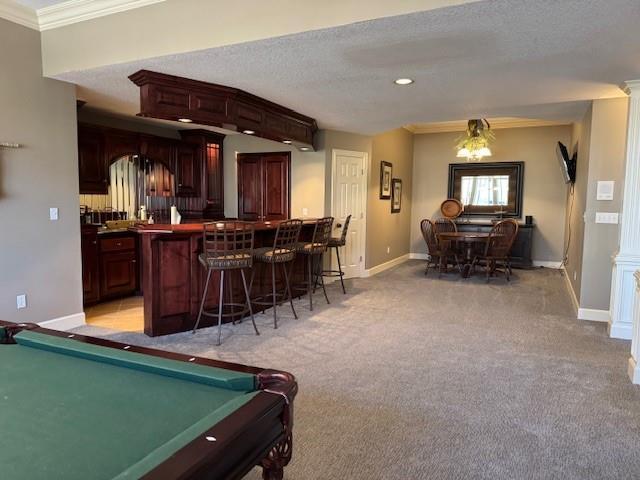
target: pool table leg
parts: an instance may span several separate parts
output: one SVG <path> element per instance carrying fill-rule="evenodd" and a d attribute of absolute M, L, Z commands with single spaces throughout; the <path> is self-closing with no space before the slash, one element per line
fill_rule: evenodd
<path fill-rule="evenodd" d="M 284 468 L 289 462 L 291 458 L 292 446 L 292 438 L 290 433 L 286 438 L 274 446 L 266 457 L 262 461 L 263 472 L 262 476 L 263 480 L 282 480 Z"/>

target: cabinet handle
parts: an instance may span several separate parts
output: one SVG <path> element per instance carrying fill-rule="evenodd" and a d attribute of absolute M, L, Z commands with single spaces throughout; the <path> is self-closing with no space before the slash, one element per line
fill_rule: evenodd
<path fill-rule="evenodd" d="M 121 242 L 117 242 L 116 245 L 116 246 L 120 246 L 123 244 Z"/>
<path fill-rule="evenodd" d="M 183 186 L 180 182 L 180 184 L 178 184 L 178 187 L 182 187 Z"/>
<path fill-rule="evenodd" d="M 134 258 L 131 262 L 132 263 L 136 263 L 137 262 Z"/>
<path fill-rule="evenodd" d="M 95 240 L 91 243 L 95 245 L 97 244 L 97 241 Z"/>

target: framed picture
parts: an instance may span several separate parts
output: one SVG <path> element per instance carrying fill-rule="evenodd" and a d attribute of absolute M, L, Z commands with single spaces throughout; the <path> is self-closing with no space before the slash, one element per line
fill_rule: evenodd
<path fill-rule="evenodd" d="M 391 192 L 392 170 L 392 165 L 390 162 L 382 161 L 380 168 L 380 199 L 387 199 L 391 198 Z"/>
<path fill-rule="evenodd" d="M 402 189 L 402 180 L 395 177 L 392 181 L 392 186 L 391 191 L 392 189 L 391 208 L 391 213 L 399 213 L 401 209 Z"/>

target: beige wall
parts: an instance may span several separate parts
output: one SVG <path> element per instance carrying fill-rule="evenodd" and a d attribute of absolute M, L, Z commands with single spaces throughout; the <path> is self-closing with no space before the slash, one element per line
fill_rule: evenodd
<path fill-rule="evenodd" d="M 628 98 L 593 100 L 593 106 L 589 153 L 589 162 L 586 201 L 581 285 L 579 299 L 581 308 L 609 311 L 609 306 L 612 270 L 612 257 L 618 249 L 619 225 L 594 223 L 596 212 L 621 212 L 622 208 L 628 104 Z M 597 181 L 610 180 L 616 181 L 613 201 L 600 201 L 596 199 Z"/>
<path fill-rule="evenodd" d="M 371 268 L 409 253 L 412 198 L 413 140 L 413 134 L 402 127 L 373 137 L 368 187 L 367 217 L 366 258 L 366 268 Z M 379 199 L 380 179 L 380 161 L 387 161 L 393 164 L 393 178 L 398 178 L 402 180 L 402 194 L 401 213 L 391 213 L 391 200 L 383 200 Z"/>
<path fill-rule="evenodd" d="M 246 0 L 242 2 L 217 2 L 205 0 L 168 0 L 144 7 L 45 31 L 43 35 L 44 70 L 49 75 L 147 58 L 217 47 L 349 24 L 356 22 L 466 3 L 474 0 L 404 0 L 399 3 L 386 0 L 368 0 L 364 9 L 361 0 L 323 0 L 320 9 L 317 2 L 290 0 Z"/>
<path fill-rule="evenodd" d="M 557 140 L 570 145 L 571 133 L 571 126 L 550 126 L 542 127 L 500 129 L 495 131 L 496 139 L 491 148 L 493 153 L 490 161 L 500 162 L 509 161 L 521 161 L 525 162 L 523 209 L 523 215 L 532 215 L 536 224 L 532 250 L 532 256 L 535 261 L 558 262 L 562 260 L 563 250 L 565 211 L 567 186 L 563 182 L 555 151 Z M 459 163 L 454 147 L 456 139 L 460 137 L 461 133 L 439 133 L 415 135 L 413 182 L 413 209 L 411 221 L 411 252 L 424 253 L 425 249 L 419 227 L 420 219 L 440 216 L 439 208 L 442 201 L 447 197 L 448 167 L 449 163 Z"/>
<path fill-rule="evenodd" d="M 0 148 L 0 222 L 3 230 L 0 236 L 0 318 L 12 321 L 39 322 L 82 312 L 82 298 L 79 221 L 75 91 L 72 85 L 43 78 L 41 71 L 40 34 L 34 30 L 0 19 L 0 62 L 2 70 L 0 77 L 0 133 L 2 141 L 17 142 L 24 145 L 21 149 Z M 27 309 L 16 310 L 16 295 L 27 293 Z M 49 207 L 59 207 L 59 221 L 49 221 Z"/>
<path fill-rule="evenodd" d="M 273 152 L 291 151 L 291 217 L 303 217 L 303 208 L 308 208 L 307 217 L 324 217 L 325 180 L 325 151 L 303 152 L 282 143 L 242 134 L 236 134 L 225 137 L 224 144 L 224 185 L 225 217 L 237 217 L 238 209 L 237 186 L 237 168 L 236 153 Z"/>
<path fill-rule="evenodd" d="M 585 228 L 584 213 L 586 209 L 591 130 L 593 106 L 590 106 L 581 121 L 573 125 L 572 132 L 571 144 L 567 146 L 572 155 L 576 147 L 578 152 L 575 183 L 568 193 L 566 202 L 565 241 L 565 249 L 566 253 L 565 266 L 566 271 L 577 299 L 580 298 L 582 275 L 582 268 L 584 237 Z"/>

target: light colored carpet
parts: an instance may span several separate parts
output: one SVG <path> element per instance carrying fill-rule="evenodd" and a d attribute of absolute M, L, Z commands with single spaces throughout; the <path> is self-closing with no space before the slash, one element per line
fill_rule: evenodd
<path fill-rule="evenodd" d="M 131 343 L 294 372 L 301 386 L 295 409 L 294 457 L 284 476 L 288 479 L 569 479 L 640 478 L 640 389 L 631 385 L 625 373 L 630 343 L 607 338 L 605 325 L 575 320 L 564 279 L 557 270 L 516 271 L 511 285 L 500 279 L 486 285 L 482 279 L 461 280 L 457 275 L 423 277 L 423 262 L 411 261 L 371 278 L 349 282 L 346 297 L 334 283 L 328 292 L 333 303 L 327 307 L 321 295 L 316 295 L 318 309 L 310 314 L 304 300 L 295 301 L 301 319 L 295 320 L 287 308 L 281 309 L 280 329 L 273 330 L 269 314 L 257 317 L 262 336 L 253 336 L 249 322 L 225 329 L 224 345 L 215 348 L 215 329 L 151 339 L 141 334 L 117 333 L 91 327 L 79 328 L 79 332 Z M 248 478 L 260 478 L 256 470 Z"/>

